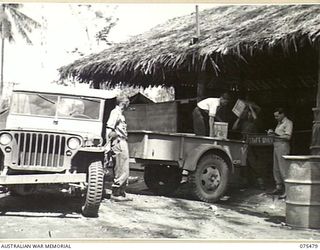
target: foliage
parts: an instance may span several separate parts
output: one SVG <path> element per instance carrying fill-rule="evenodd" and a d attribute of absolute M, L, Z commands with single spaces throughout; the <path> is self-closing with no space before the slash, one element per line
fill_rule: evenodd
<path fill-rule="evenodd" d="M 140 92 L 141 93 L 150 99 L 155 102 L 163 102 L 170 101 L 174 100 L 175 93 L 174 92 L 174 88 L 172 87 L 158 86 L 149 86 L 146 88 L 139 86 L 134 85 L 130 86 L 125 84 L 117 84 L 117 85 L 113 87 L 111 86 L 107 86 L 103 88 L 105 89 L 116 90 L 119 94 L 128 96 L 130 97 Z"/>
<path fill-rule="evenodd" d="M 4 48 L 5 40 L 8 40 L 9 42 L 14 41 L 14 33 L 15 33 L 13 28 L 15 28 L 18 34 L 24 38 L 28 44 L 33 44 L 29 36 L 32 31 L 37 28 L 42 27 L 38 22 L 21 12 L 20 9 L 24 5 L 20 4 L 0 4 L 0 33 L 2 42 L 1 47 L 1 70 L 0 93 L 1 96 L 3 91 L 4 67 Z"/>
<path fill-rule="evenodd" d="M 96 37 L 96 39 L 98 42 L 101 41 L 105 42 L 108 45 L 112 45 L 112 42 L 109 41 L 109 34 L 111 30 L 117 23 L 119 19 L 112 16 L 110 17 L 106 17 L 104 18 L 106 25 L 106 26 L 101 29 L 101 30 L 97 32 Z"/>
<path fill-rule="evenodd" d="M 115 17 L 115 11 L 117 10 L 117 6 L 112 5 L 100 4 L 90 5 L 92 4 L 80 4 L 76 5 L 72 4 L 69 4 L 69 7 L 73 16 L 78 19 L 80 25 L 86 34 L 88 44 L 86 48 L 80 48 L 76 47 L 72 52 L 73 53 L 82 56 L 93 51 L 93 49 L 97 47 L 102 42 L 104 43 L 101 45 L 111 45 L 112 43 L 109 39 L 109 34 L 113 27 L 115 27 L 119 19 Z"/>
<path fill-rule="evenodd" d="M 42 26 L 36 21 L 19 10 L 24 6 L 21 4 L 0 4 L 0 28 L 1 38 L 6 39 L 10 41 L 14 41 L 14 28 L 16 29 L 18 34 L 24 38 L 28 44 L 33 44 L 29 36 L 33 29 L 39 28 Z"/>

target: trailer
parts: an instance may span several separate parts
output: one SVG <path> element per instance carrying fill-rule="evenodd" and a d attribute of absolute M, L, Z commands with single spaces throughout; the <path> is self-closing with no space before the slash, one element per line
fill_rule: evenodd
<path fill-rule="evenodd" d="M 182 179 L 183 174 L 187 173 L 187 178 L 191 185 L 191 193 L 198 199 L 207 202 L 214 202 L 220 199 L 226 191 L 230 181 L 230 177 L 236 166 L 246 166 L 247 144 L 243 141 L 225 139 L 199 136 L 192 134 L 159 132 L 139 130 L 129 131 L 129 136 L 128 141 L 130 158 L 134 158 L 135 162 L 142 164 L 144 167 L 144 179 L 148 188 L 157 194 L 163 195 L 171 193 L 177 189 Z"/>

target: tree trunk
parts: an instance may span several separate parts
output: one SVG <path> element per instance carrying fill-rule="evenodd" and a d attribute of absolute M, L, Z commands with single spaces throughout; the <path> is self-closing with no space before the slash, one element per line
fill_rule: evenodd
<path fill-rule="evenodd" d="M 320 45 L 319 43 L 318 50 L 318 82 L 317 87 L 316 106 L 317 104 L 316 108 L 313 109 L 314 115 L 314 121 L 312 130 L 311 147 L 310 145 L 311 154 L 314 155 L 320 155 Z"/>
<path fill-rule="evenodd" d="M 4 44 L 5 40 L 3 37 L 1 40 L 1 73 L 0 88 L 0 97 L 2 96 L 4 84 L 4 80 L 2 79 L 4 79 L 3 75 L 4 71 Z"/>

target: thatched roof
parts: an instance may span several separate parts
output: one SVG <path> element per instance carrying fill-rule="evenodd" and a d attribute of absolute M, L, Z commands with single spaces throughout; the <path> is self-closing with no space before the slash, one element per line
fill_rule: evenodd
<path fill-rule="evenodd" d="M 191 45 L 191 41 L 195 34 L 195 14 L 174 18 L 163 24 L 157 26 L 145 33 L 134 37 L 126 42 L 117 44 L 99 53 L 87 56 L 59 69 L 62 78 L 74 77 L 81 81 L 98 83 L 105 82 L 115 83 L 120 82 L 126 82 L 143 85 L 156 84 L 191 84 L 200 71 L 212 72 L 212 75 L 221 77 L 228 76 L 239 78 L 243 72 L 239 67 L 244 66 L 261 64 L 261 57 L 269 57 L 270 66 L 266 65 L 260 65 L 262 71 L 274 64 L 272 60 L 283 60 L 289 55 L 310 54 L 314 56 L 315 52 L 305 53 L 304 49 L 313 50 L 318 46 L 320 39 L 320 5 L 239 5 L 237 6 L 223 6 L 205 10 L 200 12 L 200 25 L 201 35 L 197 43 Z M 253 79 L 256 69 L 247 69 L 246 73 L 252 73 Z M 301 64 L 299 57 L 296 62 Z M 302 67 L 307 65 L 302 61 Z M 314 68 L 313 62 L 317 59 L 311 59 Z M 307 57 L 306 62 L 310 61 Z"/>

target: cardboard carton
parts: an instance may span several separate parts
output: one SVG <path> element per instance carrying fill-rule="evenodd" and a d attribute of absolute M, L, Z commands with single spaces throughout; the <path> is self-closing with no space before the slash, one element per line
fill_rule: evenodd
<path fill-rule="evenodd" d="M 238 99 L 232 110 L 234 114 L 238 117 L 240 117 L 243 112 L 244 111 L 246 107 L 246 103 L 243 101 L 239 99 Z"/>

